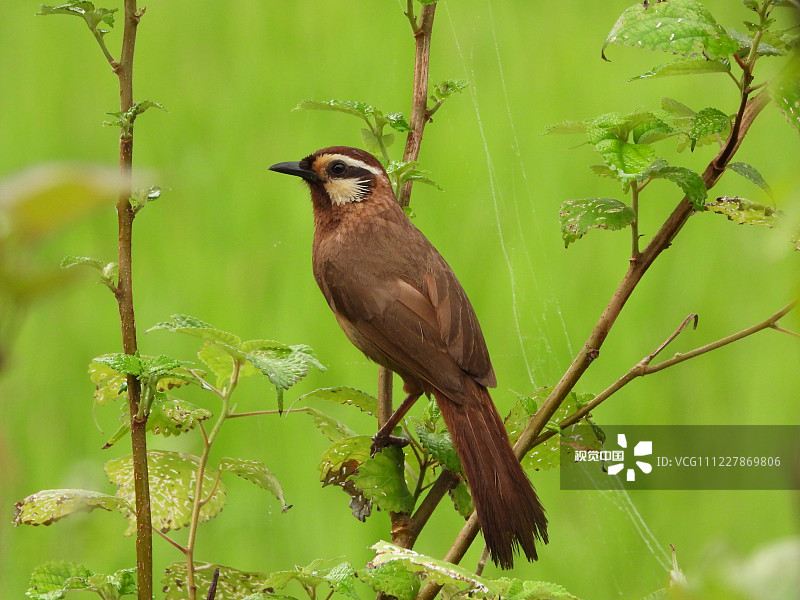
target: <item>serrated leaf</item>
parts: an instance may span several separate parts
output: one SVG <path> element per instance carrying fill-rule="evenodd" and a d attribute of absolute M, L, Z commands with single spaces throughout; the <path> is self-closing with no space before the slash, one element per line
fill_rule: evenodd
<path fill-rule="evenodd" d="M 674 135 L 679 132 L 674 127 L 659 118 L 642 123 L 633 128 L 632 133 L 633 142 L 637 144 L 650 144 Z"/>
<path fill-rule="evenodd" d="M 631 224 L 636 216 L 632 208 L 617 200 L 609 198 L 591 198 L 580 200 L 572 200 L 562 203 L 559 213 L 562 235 L 566 248 L 571 243 L 579 239 L 591 229 L 596 228 L 615 230 L 621 229 Z"/>
<path fill-rule="evenodd" d="M 397 131 L 403 133 L 412 131 L 412 129 L 405 118 L 401 113 L 397 112 L 386 114 L 384 117 L 390 126 Z"/>
<path fill-rule="evenodd" d="M 324 110 L 340 112 L 362 118 L 366 120 L 367 118 L 375 115 L 378 111 L 371 105 L 361 102 L 336 100 L 318 101 L 307 99 L 297 104 L 293 110 Z"/>
<path fill-rule="evenodd" d="M 215 342 L 205 341 L 197 353 L 198 358 L 206 365 L 217 378 L 217 387 L 221 386 L 232 377 L 235 366 L 235 361 L 231 354 L 221 348 Z M 258 371 L 252 368 L 250 373 L 257 373 Z"/>
<path fill-rule="evenodd" d="M 114 14 L 118 9 L 95 8 L 92 2 L 81 0 L 74 0 L 57 6 L 41 5 L 37 16 L 44 16 L 62 14 L 82 17 L 91 31 L 97 31 L 100 35 L 104 35 L 108 31 L 98 27 L 101 23 L 113 28 L 114 22 Z"/>
<path fill-rule="evenodd" d="M 128 502 L 121 498 L 98 492 L 80 489 L 51 489 L 37 492 L 16 503 L 13 521 L 15 525 L 49 525 L 63 518 L 79 512 L 88 512 L 95 509 L 126 512 L 131 508 Z"/>
<path fill-rule="evenodd" d="M 611 29 L 603 46 L 602 55 L 605 60 L 605 50 L 609 44 L 624 45 L 647 50 L 662 51 L 689 56 L 699 56 L 704 55 L 712 59 L 721 58 L 738 51 L 738 45 L 716 21 L 708 10 L 698 0 L 672 0 L 665 2 L 637 3 L 625 10 Z"/>
<path fill-rule="evenodd" d="M 691 123 L 689 129 L 689 136 L 692 141 L 691 148 L 693 150 L 700 139 L 709 136 L 725 131 L 730 126 L 730 120 L 728 116 L 717 108 L 709 107 L 698 111 Z"/>
<path fill-rule="evenodd" d="M 159 376 L 175 370 L 186 364 L 184 362 L 162 354 L 155 357 L 142 357 L 142 375 L 153 376 Z"/>
<path fill-rule="evenodd" d="M 347 562 L 328 568 L 325 561 L 318 559 L 303 567 L 298 566 L 293 570 L 279 571 L 271 574 L 264 583 L 271 588 L 282 589 L 293 581 L 297 581 L 312 599 L 317 597 L 317 587 L 321 584 L 326 583 L 336 592 L 349 596 L 355 600 L 359 600 L 353 585 L 356 573 L 352 566 Z"/>
<path fill-rule="evenodd" d="M 595 148 L 600 154 L 619 180 L 624 183 L 637 179 L 652 165 L 656 157 L 655 152 L 652 147 L 648 145 L 631 143 L 615 138 L 601 140 L 595 144 Z"/>
<path fill-rule="evenodd" d="M 650 178 L 655 179 L 664 179 L 672 182 L 679 186 L 686 196 L 687 200 L 691 203 L 695 210 L 701 210 L 707 197 L 707 190 L 704 182 L 701 176 L 690 169 L 684 167 L 668 165 L 663 159 L 659 159 L 643 176 L 644 179 Z"/>
<path fill-rule="evenodd" d="M 187 401 L 167 396 L 163 393 L 157 392 L 153 398 L 147 421 L 147 431 L 167 437 L 180 435 L 193 429 L 201 422 L 211 417 L 212 413 L 206 409 L 197 406 Z M 130 422 L 129 407 L 125 403 L 123 412 L 121 416 L 122 424 L 102 448 L 107 449 L 126 437 L 130 429 Z"/>
<path fill-rule="evenodd" d="M 452 95 L 462 91 L 470 84 L 467 80 L 456 80 L 448 79 L 434 86 L 430 98 L 435 102 L 441 103 Z"/>
<path fill-rule="evenodd" d="M 171 320 L 159 323 L 147 330 L 148 333 L 155 330 L 167 330 L 171 332 L 181 333 L 202 339 L 216 344 L 232 356 L 240 360 L 244 360 L 244 355 L 239 349 L 242 343 L 239 337 L 231 333 L 220 330 L 205 322 L 189 315 L 177 314 L 171 316 Z"/>
<path fill-rule="evenodd" d="M 287 346 L 274 344 L 270 346 L 264 346 L 246 353 L 245 358 L 256 368 L 269 378 L 278 391 L 279 407 L 282 407 L 281 399 L 283 392 L 305 377 L 312 367 L 324 371 L 325 367 L 321 364 L 311 348 L 305 345 L 297 345 Z"/>
<path fill-rule="evenodd" d="M 725 196 L 717 198 L 714 202 L 706 203 L 705 210 L 724 215 L 730 220 L 740 224 L 767 226 L 771 228 L 778 225 L 782 213 L 773 207 L 750 201 L 740 197 L 732 196 Z"/>
<path fill-rule="evenodd" d="M 322 455 L 319 467 L 321 473 L 320 480 L 323 486 L 336 485 L 342 488 L 350 497 L 349 505 L 355 518 L 363 522 L 371 513 L 372 501 L 365 497 L 361 490 L 357 489 L 351 478 L 361 464 L 369 458 L 370 454 L 372 441 L 369 436 L 357 436 L 352 438 L 347 438 L 334 443 Z"/>
<path fill-rule="evenodd" d="M 695 57 L 687 59 L 682 59 L 655 67 L 649 71 L 637 76 L 632 77 L 629 81 L 684 75 L 699 75 L 711 73 L 721 73 L 730 72 L 730 66 L 729 62 L 723 59 L 715 60 L 709 60 L 703 57 Z"/>
<path fill-rule="evenodd" d="M 63 258 L 60 264 L 60 268 L 67 269 L 79 265 L 85 265 L 96 269 L 101 272 L 107 264 L 103 261 L 91 257 L 75 256 L 68 255 Z"/>
<path fill-rule="evenodd" d="M 536 581 L 520 581 L 522 580 L 502 577 L 491 582 L 502 590 L 500 596 L 506 600 L 580 600 L 576 597 L 560 585 L 548 582 Z"/>
<path fill-rule="evenodd" d="M 138 377 L 143 373 L 143 366 L 142 359 L 138 356 L 121 353 L 112 353 L 96 357 L 92 362 L 103 364 L 107 366 L 121 374 L 129 374 Z"/>
<path fill-rule="evenodd" d="M 771 83 L 769 88 L 772 99 L 794 129 L 800 134 L 800 51 L 795 49 L 789 61 Z"/>
<path fill-rule="evenodd" d="M 374 567 L 358 570 L 359 579 L 364 581 L 376 592 L 381 592 L 387 596 L 397 598 L 397 600 L 414 600 L 419 591 L 421 582 L 419 578 L 404 567 L 401 563 L 396 561 L 384 563 Z"/>
<path fill-rule="evenodd" d="M 370 547 L 377 551 L 377 556 L 369 563 L 376 567 L 389 562 L 400 562 L 409 572 L 417 573 L 425 577 L 426 582 L 432 582 L 439 585 L 454 584 L 463 589 L 465 583 L 472 593 L 497 595 L 497 587 L 489 580 L 476 575 L 464 567 L 433 558 L 386 542 L 381 541 Z"/>
<path fill-rule="evenodd" d="M 96 406 L 107 404 L 118 399 L 127 400 L 127 381 L 126 376 L 118 372 L 107 365 L 99 362 L 93 361 L 89 366 L 89 375 L 91 380 L 95 385 L 94 400 Z"/>
<path fill-rule="evenodd" d="M 351 598 L 354 600 L 360 600 L 355 588 L 356 574 L 355 570 L 349 562 L 344 562 L 323 572 L 322 576 L 325 582 L 329 584 L 333 591 Z"/>
<path fill-rule="evenodd" d="M 224 458 L 220 461 L 218 469 L 222 472 L 230 472 L 239 476 L 247 480 L 261 488 L 269 492 L 281 503 L 283 512 L 286 512 L 292 506 L 286 504 L 283 490 L 279 482 L 275 476 L 266 465 L 258 461 L 253 460 L 229 458 Z"/>
<path fill-rule="evenodd" d="M 771 188 L 764 179 L 760 172 L 753 166 L 747 163 L 741 162 L 730 162 L 726 167 L 749 180 L 767 193 L 771 197 L 773 196 Z"/>
<path fill-rule="evenodd" d="M 254 594 L 264 593 L 270 598 L 276 597 L 268 593 L 270 586 L 266 584 L 267 574 L 259 572 L 248 572 L 216 564 L 195 561 L 194 568 L 195 584 L 197 588 L 197 598 L 206 598 L 211 584 L 215 569 L 219 569 L 216 598 L 220 600 L 241 600 Z M 161 580 L 164 600 L 189 600 L 189 595 L 187 580 L 187 569 L 185 560 L 170 564 L 165 570 Z"/>
<path fill-rule="evenodd" d="M 356 436 L 356 433 L 345 424 L 338 420 L 312 407 L 306 407 L 303 410 L 310 415 L 315 425 L 330 441 L 335 442 L 345 438 L 350 438 Z"/>
<path fill-rule="evenodd" d="M 377 414 L 377 398 L 358 389 L 347 387 L 334 387 L 332 388 L 324 388 L 318 389 L 303 395 L 298 400 L 318 399 L 356 407 L 368 414 L 373 415 Z"/>
<path fill-rule="evenodd" d="M 474 503 L 468 487 L 463 480 L 457 484 L 456 487 L 449 490 L 449 495 L 457 512 L 466 519 L 471 515 L 474 510 Z"/>
<path fill-rule="evenodd" d="M 105 600 L 115 600 L 124 595 L 136 594 L 138 590 L 136 584 L 136 569 L 123 569 L 110 575 L 96 574 L 84 566 L 73 562 L 63 561 L 51 561 L 35 568 L 32 574 L 26 596 L 35 600 L 60 600 L 69 590 L 83 590 L 99 593 Z"/>
<path fill-rule="evenodd" d="M 406 484 L 404 474 L 404 452 L 396 446 L 390 446 L 366 460 L 359 466 L 355 474 L 350 478 L 357 488 L 361 490 L 365 497 L 373 501 L 380 509 L 393 512 L 410 513 L 414 506 L 414 499 Z"/>
<path fill-rule="evenodd" d="M 437 461 L 448 469 L 457 473 L 462 473 L 462 468 L 461 463 L 449 432 L 432 432 L 422 425 L 416 427 L 416 432 L 420 442 L 423 446 Z"/>
<path fill-rule="evenodd" d="M 152 525 L 163 532 L 179 529 L 188 525 L 191 521 L 197 469 L 200 460 L 197 456 L 167 451 L 154 450 L 148 452 L 148 465 L 151 499 Z M 223 482 L 218 481 L 217 470 L 207 465 L 203 475 L 202 490 L 203 500 L 208 499 L 200 509 L 200 523 L 209 520 L 217 515 L 226 503 L 226 491 Z M 135 503 L 133 468 L 130 455 L 108 461 L 104 467 L 110 482 L 118 487 L 117 496 L 125 500 L 132 505 Z M 129 510 L 125 516 L 129 521 L 129 528 L 125 533 L 130 536 L 135 530 L 135 514 Z"/>

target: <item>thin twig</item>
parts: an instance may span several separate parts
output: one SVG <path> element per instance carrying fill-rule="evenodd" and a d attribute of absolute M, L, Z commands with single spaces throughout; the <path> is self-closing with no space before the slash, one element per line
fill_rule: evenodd
<path fill-rule="evenodd" d="M 164 533 L 158 529 L 152 526 L 152 531 L 157 534 L 169 543 L 179 551 L 185 555 L 187 553 L 187 549 L 175 541 Z"/>

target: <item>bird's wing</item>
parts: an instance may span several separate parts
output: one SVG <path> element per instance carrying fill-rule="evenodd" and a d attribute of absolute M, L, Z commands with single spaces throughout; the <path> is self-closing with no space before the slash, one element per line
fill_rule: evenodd
<path fill-rule="evenodd" d="M 424 275 L 420 285 L 401 277 L 389 277 L 362 281 L 351 273 L 348 279 L 330 262 L 322 268 L 318 281 L 340 323 L 352 342 L 374 360 L 391 368 L 401 375 L 408 374 L 444 391 L 462 389 L 464 371 L 486 387 L 497 385 L 477 318 L 463 290 L 450 269 L 438 255 L 444 266 Z"/>

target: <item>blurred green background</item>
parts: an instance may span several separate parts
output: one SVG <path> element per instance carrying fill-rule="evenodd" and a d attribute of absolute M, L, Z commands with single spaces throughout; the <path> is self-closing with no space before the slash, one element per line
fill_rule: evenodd
<path fill-rule="evenodd" d="M 321 146 L 360 144 L 359 122 L 343 114 L 290 111 L 301 99 L 353 99 L 409 114 L 414 45 L 399 2 L 209 2 L 149 2 L 136 40 L 135 97 L 161 102 L 170 112 L 150 111 L 137 121 L 134 161 L 143 180 L 168 190 L 138 216 L 135 233 L 135 297 L 142 352 L 192 360 L 197 347 L 191 339 L 145 329 L 175 312 L 188 313 L 241 336 L 310 344 L 328 367 L 290 390 L 286 403 L 318 387 L 348 385 L 375 393 L 376 370 L 341 334 L 310 274 L 311 207 L 302 183 L 267 171 L 270 163 L 299 159 Z M 412 201 L 417 223 L 453 266 L 478 312 L 500 383 L 493 397 L 503 413 L 520 394 L 555 382 L 583 343 L 627 266 L 629 234 L 593 232 L 565 251 L 558 227 L 557 208 L 564 199 L 620 195 L 614 183 L 593 176 L 585 166 L 600 161 L 577 137 L 540 136 L 546 125 L 611 112 L 655 107 L 666 94 L 696 109 L 713 105 L 733 114 L 737 91 L 725 75 L 632 82 L 627 79 L 671 58 L 612 46 L 604 63 L 599 52 L 607 32 L 629 2 L 547 2 L 466 0 L 440 3 L 435 21 L 431 81 L 467 78 L 472 87 L 449 100 L 426 131 L 420 163 L 445 190 L 416 186 Z M 31 569 L 49 559 L 77 560 L 102 573 L 134 565 L 133 539 L 120 537 L 126 523 L 116 515 L 97 511 L 44 527 L 11 527 L 14 502 L 39 489 L 73 487 L 113 492 L 103 473 L 103 462 L 128 452 L 124 443 L 104 452 L 99 449 L 116 427 L 117 408 L 100 409 L 93 424 L 89 359 L 120 348 L 116 304 L 88 271 L 29 306 L 26 314 L 0 314 L 0 320 L 19 325 L 0 374 L 0 598 L 22 598 Z M 700 577 L 721 557 L 744 557 L 799 530 L 797 492 L 561 492 L 555 471 L 533 477 L 550 517 L 552 541 L 536 564 L 519 564 L 515 576 L 558 582 L 581 598 L 640 598 L 667 583 L 671 543 L 687 576 Z M 694 216 L 640 285 L 578 391 L 599 392 L 657 346 L 692 311 L 700 314 L 700 327 L 679 337 L 669 352 L 688 350 L 758 322 L 798 295 L 798 259 L 778 231 L 739 226 L 710 214 Z M 267 572 L 307 564 L 316 558 L 346 558 L 359 565 L 370 559 L 369 544 L 388 538 L 389 516 L 379 512 L 363 523 L 353 520 L 341 490 L 319 487 L 317 463 L 328 442 L 302 413 L 227 423 L 212 455 L 261 459 L 275 471 L 293 508 L 283 515 L 274 500 L 243 481 L 230 481 L 227 508 L 200 529 L 196 559 Z M 0 180 L 43 162 L 65 161 L 115 167 L 118 131 L 100 126 L 108 111 L 119 110 L 116 80 L 83 22 L 71 17 L 35 17 L 37 2 L 6 2 L 0 25 Z M 799 340 L 770 331 L 632 384 L 594 412 L 598 424 L 800 424 Z M 790 213 L 800 213 L 799 138 L 774 107 L 766 108 L 736 158 L 755 164 L 775 190 L 778 206 Z M 116 218 L 111 197 L 100 209 L 26 249 L 25 262 L 50 268 L 69 254 L 115 259 Z M 679 199 L 674 185 L 655 183 L 643 197 L 641 233 L 649 237 Z M 440 557 L 449 547 L 460 521 L 444 503 L 417 544 L 418 551 Z M 265 380 L 246 380 L 238 394 L 241 411 L 273 408 L 275 394 Z M 726 175 L 714 192 L 768 201 L 758 188 L 736 175 Z M 738 1 L 707 0 L 708 9 L 726 26 L 750 17 Z M 713 150 L 672 154 L 668 143 L 661 148 L 672 162 L 702 170 Z M 153 438 L 150 447 L 200 452 L 197 434 L 175 439 Z M 335 413 L 365 434 L 375 430 L 373 420 L 341 409 Z M 182 557 L 156 537 L 156 570 Z M 114 54 L 119 46 L 121 27 L 106 36 Z M 473 566 L 481 550 L 476 543 L 464 563 Z M 788 328 L 800 328 L 796 312 L 783 321 Z M 194 391 L 191 400 L 218 408 Z M 763 60 L 761 75 L 776 67 Z"/>

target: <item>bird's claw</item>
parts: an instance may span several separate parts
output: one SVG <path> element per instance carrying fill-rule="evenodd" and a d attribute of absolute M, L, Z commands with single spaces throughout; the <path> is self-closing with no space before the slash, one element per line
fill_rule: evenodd
<path fill-rule="evenodd" d="M 410 443 L 409 439 L 404 437 L 386 434 L 381 434 L 379 431 L 372 439 L 372 443 L 370 451 L 370 456 L 373 457 L 385 448 L 389 446 L 404 447 Z"/>

